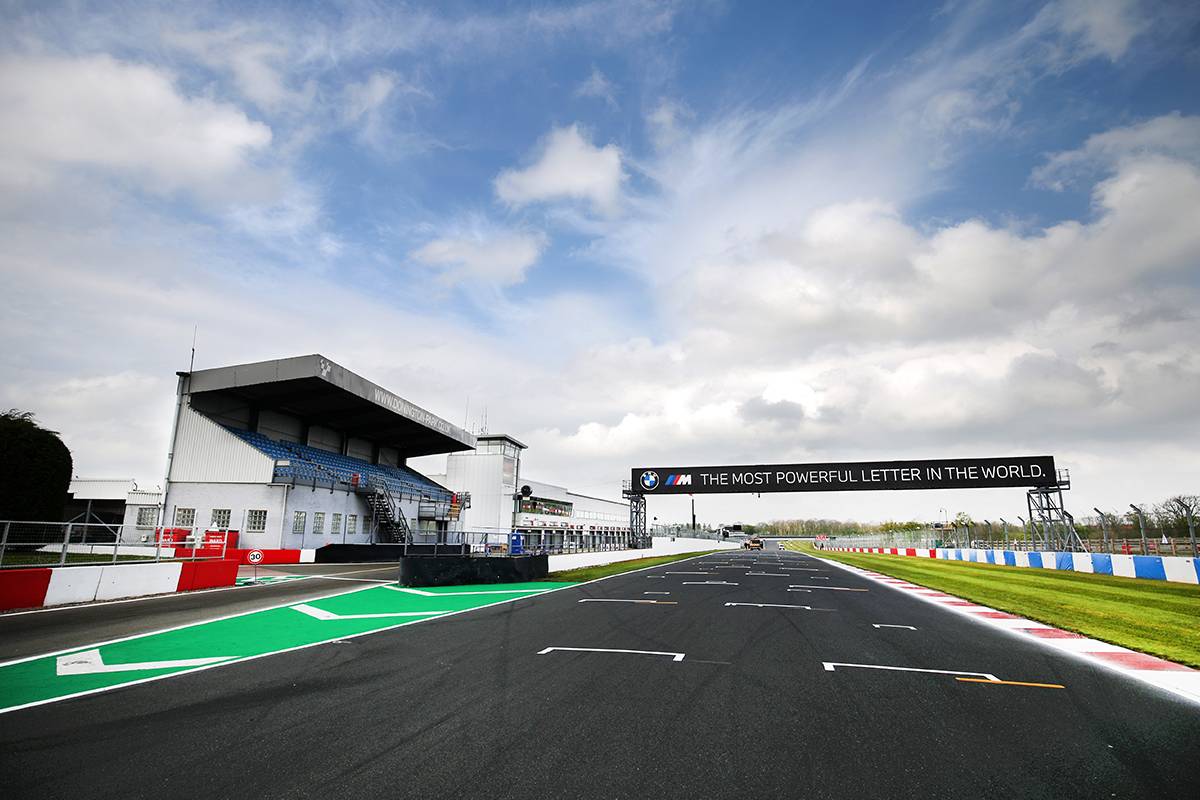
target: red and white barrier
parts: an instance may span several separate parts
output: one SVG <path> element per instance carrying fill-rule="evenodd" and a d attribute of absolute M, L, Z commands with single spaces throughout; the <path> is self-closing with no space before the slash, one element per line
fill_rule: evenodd
<path fill-rule="evenodd" d="M 235 585 L 239 563 L 235 560 L 202 560 L 197 561 L 17 569 L 0 571 L 0 611 L 24 608 L 35 608 L 142 596 Z"/>

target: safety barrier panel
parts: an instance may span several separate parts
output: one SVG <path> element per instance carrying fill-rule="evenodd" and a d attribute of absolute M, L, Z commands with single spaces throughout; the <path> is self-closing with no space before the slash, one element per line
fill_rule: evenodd
<path fill-rule="evenodd" d="M 205 560 L 198 561 L 63 567 L 0 570 L 0 611 L 16 609 L 47 607 L 77 603 L 118 599 L 235 585 L 239 563 L 234 560 Z"/>
<path fill-rule="evenodd" d="M 825 547 L 828 551 L 910 556 L 1011 566 L 1059 570 L 1195 584 L 1200 583 L 1200 558 L 1115 554 L 992 550 L 960 548 L 895 548 Z"/>

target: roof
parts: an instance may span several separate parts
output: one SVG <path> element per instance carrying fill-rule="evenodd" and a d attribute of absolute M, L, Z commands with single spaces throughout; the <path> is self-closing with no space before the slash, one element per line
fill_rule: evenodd
<path fill-rule="evenodd" d="M 528 449 L 527 445 L 508 434 L 479 434 L 476 438 L 478 442 L 489 441 L 506 441 L 511 443 L 522 449 Z"/>
<path fill-rule="evenodd" d="M 472 449 L 477 442 L 473 435 L 318 354 L 303 356 L 182 373 L 185 382 L 183 391 L 195 397 L 216 396 L 238 399 L 256 408 L 276 410 L 299 417 L 309 424 L 322 426 L 399 449 L 403 458 Z"/>
<path fill-rule="evenodd" d="M 68 492 L 76 500 L 126 500 L 128 493 L 137 487 L 133 479 L 92 479 L 76 477 L 70 481 Z"/>

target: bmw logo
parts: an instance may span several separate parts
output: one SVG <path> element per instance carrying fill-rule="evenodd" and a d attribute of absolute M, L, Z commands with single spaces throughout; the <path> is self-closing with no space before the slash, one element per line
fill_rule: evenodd
<path fill-rule="evenodd" d="M 640 482 L 644 489 L 648 490 L 652 490 L 656 489 L 659 483 L 659 477 L 655 471 L 645 471 L 641 477 Z"/>

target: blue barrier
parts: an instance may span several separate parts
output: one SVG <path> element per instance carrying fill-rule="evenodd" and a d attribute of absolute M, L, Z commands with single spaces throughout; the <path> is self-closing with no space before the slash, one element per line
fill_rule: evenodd
<path fill-rule="evenodd" d="M 1041 553 L 1030 551 L 1028 555 L 1029 566 L 1040 568 L 1043 566 Z"/>
<path fill-rule="evenodd" d="M 1161 557 L 1155 556 L 1141 556 L 1135 555 L 1133 558 L 1135 577 L 1140 578 L 1162 580 L 1166 581 L 1166 576 L 1165 571 Z"/>
<path fill-rule="evenodd" d="M 1074 571 L 1074 564 L 1072 554 L 1067 552 L 1058 552 L 1056 555 L 1056 569 L 1066 571 Z"/>
<path fill-rule="evenodd" d="M 1098 574 L 1113 575 L 1112 559 L 1110 554 L 1092 554 L 1091 557 L 1094 573 Z"/>
<path fill-rule="evenodd" d="M 1004 564 L 1008 566 L 1016 566 L 1016 561 L 1015 552 L 1011 551 L 1005 551 L 1003 554 Z"/>
<path fill-rule="evenodd" d="M 995 564 L 995 558 L 994 551 L 988 549 L 985 553 L 987 563 L 991 564 Z"/>

